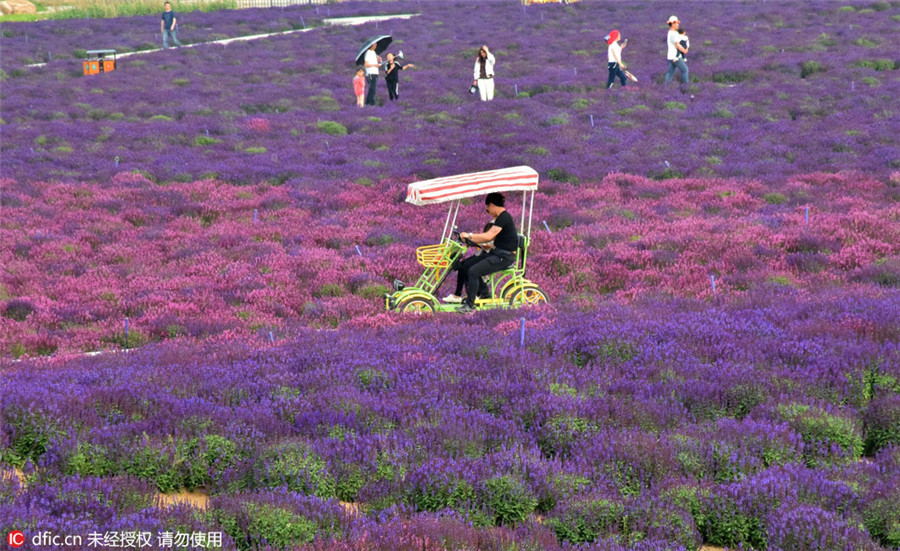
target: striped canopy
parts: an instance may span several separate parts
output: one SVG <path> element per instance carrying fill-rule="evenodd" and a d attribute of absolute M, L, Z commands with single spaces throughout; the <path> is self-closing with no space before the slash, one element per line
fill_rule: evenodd
<path fill-rule="evenodd" d="M 538 188 L 538 173 L 527 165 L 503 169 L 445 177 L 412 183 L 408 187 L 406 202 L 419 206 L 439 203 L 496 192 L 511 191 L 532 191 Z"/>

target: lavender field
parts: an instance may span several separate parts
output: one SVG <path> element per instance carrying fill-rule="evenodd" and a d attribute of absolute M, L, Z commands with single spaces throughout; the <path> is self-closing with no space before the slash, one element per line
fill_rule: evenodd
<path fill-rule="evenodd" d="M 122 548 L 109 534 L 200 533 L 222 537 L 153 548 L 352 550 L 698 550 L 702 548 L 843 551 L 900 549 L 900 102 L 900 2 L 579 3 L 568 6 L 404 1 L 188 14 L 186 43 L 308 27 L 306 32 L 245 42 L 148 53 L 123 59 L 115 73 L 81 77 L 80 49 L 148 50 L 154 41 L 154 17 L 2 25 L 0 66 L 0 533 L 95 535 L 95 544 L 56 548 Z M 416 180 L 521 164 L 541 172 L 527 275 L 547 290 L 551 305 L 518 310 L 420 316 L 385 313 L 383 296 L 395 278 L 416 279 L 415 247 L 435 243 L 446 212 L 404 203 L 407 184 Z M 400 100 L 370 108 L 358 109 L 352 93 L 353 56 L 363 37 L 389 31 L 416 69 L 402 73 Z M 665 84 L 665 17 L 677 12 L 691 37 L 691 85 Z M 605 34 L 615 27 L 630 41 L 623 57 L 640 82 L 606 91 Z M 484 104 L 468 94 L 475 51 L 485 42 L 497 57 L 497 100 Z M 415 17 L 349 27 L 325 26 L 328 17 L 413 13 Z M 484 208 L 477 199 L 462 209 L 461 229 L 481 227 Z M 199 500 L 171 505 L 185 491 Z"/>

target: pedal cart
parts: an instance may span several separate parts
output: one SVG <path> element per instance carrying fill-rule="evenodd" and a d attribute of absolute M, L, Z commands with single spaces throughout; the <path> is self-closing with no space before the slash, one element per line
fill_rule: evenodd
<path fill-rule="evenodd" d="M 425 313 L 440 311 L 455 311 L 459 304 L 442 304 L 437 297 L 438 290 L 451 272 L 453 266 L 473 243 L 462 241 L 455 226 L 462 200 L 495 192 L 522 192 L 522 211 L 516 260 L 511 267 L 488 276 L 487 285 L 490 291 L 490 298 L 476 299 L 476 308 L 514 308 L 548 302 L 547 295 L 539 286 L 525 277 L 535 191 L 538 186 L 538 173 L 529 166 L 510 168 L 446 177 L 413 183 L 408 186 L 406 202 L 419 206 L 449 203 L 449 210 L 439 244 L 419 247 L 416 252 L 417 260 L 425 269 L 414 285 L 406 286 L 400 281 L 394 281 L 394 292 L 385 294 L 386 310 L 391 311 Z"/>

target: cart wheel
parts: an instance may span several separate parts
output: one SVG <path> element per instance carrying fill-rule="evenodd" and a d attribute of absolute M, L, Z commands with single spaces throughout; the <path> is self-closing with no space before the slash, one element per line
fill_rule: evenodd
<path fill-rule="evenodd" d="M 549 302 L 547 295 L 542 290 L 537 287 L 525 287 L 514 290 L 511 295 L 509 301 L 510 306 L 515 307 L 544 304 Z"/>
<path fill-rule="evenodd" d="M 530 281 L 526 279 L 519 282 L 512 280 L 502 287 L 500 291 L 500 299 L 508 302 L 513 295 L 519 290 L 523 288 L 523 287 L 534 286 Z"/>
<path fill-rule="evenodd" d="M 412 298 L 401 302 L 397 307 L 398 311 L 402 313 L 427 314 L 433 313 L 435 311 L 433 303 L 430 300 L 422 298 Z"/>

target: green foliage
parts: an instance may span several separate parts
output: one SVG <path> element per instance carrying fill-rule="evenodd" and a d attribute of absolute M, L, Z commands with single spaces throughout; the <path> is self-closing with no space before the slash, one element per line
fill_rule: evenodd
<path fill-rule="evenodd" d="M 180 77 L 178 78 L 173 79 L 172 83 L 177 86 L 183 87 L 188 85 L 190 82 L 190 80 L 186 78 Z"/>
<path fill-rule="evenodd" d="M 863 77 L 862 80 L 864 83 L 871 87 L 876 87 L 881 85 L 881 83 L 878 78 L 872 77 Z"/>
<path fill-rule="evenodd" d="M 200 135 L 194 138 L 193 145 L 196 146 L 207 146 L 222 143 L 222 140 L 217 138 Z"/>
<path fill-rule="evenodd" d="M 334 283 L 332 284 L 325 284 L 312 294 L 317 297 L 339 297 L 344 296 L 345 290 L 343 286 L 339 284 Z"/>
<path fill-rule="evenodd" d="M 804 453 L 808 464 L 815 465 L 821 454 L 818 450 L 824 446 L 826 450 L 829 445 L 836 445 L 840 447 L 844 455 L 852 459 L 858 459 L 864 451 L 864 444 L 861 430 L 856 420 L 827 413 L 817 407 L 794 403 L 778 406 L 779 415 L 795 429 L 801 435 L 807 448 Z"/>
<path fill-rule="evenodd" d="M 631 360 L 639 353 L 639 349 L 635 345 L 628 341 L 620 339 L 606 339 L 587 346 L 575 351 L 571 356 L 571 360 L 577 367 L 585 367 L 593 363 L 619 365 L 623 363 Z"/>
<path fill-rule="evenodd" d="M 368 300 L 382 299 L 385 293 L 390 292 L 390 288 L 384 285 L 373 283 L 368 283 L 353 293 Z"/>
<path fill-rule="evenodd" d="M 424 116 L 424 120 L 428 122 L 434 123 L 441 122 L 448 122 L 453 120 L 447 111 L 441 111 Z"/>
<path fill-rule="evenodd" d="M 865 526 L 873 540 L 888 548 L 895 549 L 900 548 L 900 492 L 895 488 L 893 492 L 876 498 L 866 505 L 863 511 L 863 517 Z"/>
<path fill-rule="evenodd" d="M 900 381 L 896 377 L 882 371 L 881 365 L 884 361 L 880 359 L 869 363 L 863 370 L 847 373 L 846 377 L 851 388 L 849 402 L 853 407 L 864 408 L 873 400 L 878 397 L 889 395 L 893 393 L 900 393 Z"/>
<path fill-rule="evenodd" d="M 861 37 L 854 42 L 855 45 L 864 47 L 869 48 L 874 48 L 878 47 L 878 43 L 875 42 L 862 37 Z"/>
<path fill-rule="evenodd" d="M 766 203 L 774 205 L 780 205 L 785 204 L 789 199 L 783 194 L 775 192 L 765 194 L 763 198 Z"/>
<path fill-rule="evenodd" d="M 97 445 L 82 442 L 78 444 L 75 453 L 69 458 L 68 463 L 62 471 L 68 475 L 76 475 L 84 477 L 93 476 L 100 477 L 109 476 L 117 473 L 118 469 L 116 462 L 105 448 Z"/>
<path fill-rule="evenodd" d="M 589 99 L 585 98 L 576 98 L 572 103 L 572 109 L 584 109 L 590 106 L 593 103 Z"/>
<path fill-rule="evenodd" d="M 817 61 L 811 60 L 809 61 L 805 61 L 800 64 L 801 74 L 801 78 L 806 78 L 814 74 L 827 71 L 827 68 L 823 64 Z"/>
<path fill-rule="evenodd" d="M 450 105 L 458 105 L 463 103 L 463 99 L 451 92 L 437 98 L 437 103 L 445 104 Z"/>
<path fill-rule="evenodd" d="M 548 420 L 538 437 L 538 444 L 543 454 L 548 457 L 569 457 L 574 444 L 587 438 L 596 431 L 597 427 L 594 423 L 587 419 L 579 417 L 563 415 L 558 415 Z"/>
<path fill-rule="evenodd" d="M 698 529 L 704 542 L 711 545 L 732 548 L 736 548 L 740 546 L 748 546 L 752 549 L 765 549 L 767 545 L 766 531 L 760 519 L 740 513 L 736 504 L 724 498 L 711 499 L 695 518 Z"/>
<path fill-rule="evenodd" d="M 580 493 L 592 485 L 591 480 L 583 476 L 562 474 L 557 474 L 552 476 L 547 485 L 544 492 L 538 495 L 535 508 L 538 512 L 545 513 L 549 512 L 556 508 L 558 501 L 568 502 L 571 497 Z"/>
<path fill-rule="evenodd" d="M 367 481 L 367 477 L 358 466 L 351 465 L 336 477 L 336 497 L 340 500 L 350 502 L 355 502 L 358 498 L 360 489 L 364 486 Z"/>
<path fill-rule="evenodd" d="M 253 154 L 262 154 L 267 152 L 267 149 L 264 147 L 249 147 L 244 149 L 245 154 L 246 153 Z"/>
<path fill-rule="evenodd" d="M 547 524 L 551 526 L 560 542 L 569 542 L 573 544 L 581 544 L 595 542 L 598 538 L 615 533 L 620 533 L 628 523 L 628 518 L 623 504 L 603 499 L 587 499 L 583 498 L 575 501 L 568 506 L 562 515 L 547 520 Z"/>
<path fill-rule="evenodd" d="M 534 155 L 543 156 L 548 154 L 548 150 L 546 148 L 538 146 L 531 146 L 525 149 L 527 153 Z"/>
<path fill-rule="evenodd" d="M 552 180 L 559 182 L 562 182 L 574 184 L 578 184 L 578 177 L 561 167 L 555 167 L 547 170 L 547 177 Z"/>
<path fill-rule="evenodd" d="M 433 512 L 448 509 L 461 510 L 473 504 L 476 496 L 474 489 L 467 481 L 456 479 L 441 483 L 430 483 L 425 487 L 414 488 L 407 497 L 407 501 L 412 505 L 416 506 L 418 510 Z"/>
<path fill-rule="evenodd" d="M 309 98 L 315 105 L 315 109 L 318 111 L 336 111 L 340 110 L 340 105 L 334 98 L 329 95 L 319 95 L 317 96 L 313 96 Z"/>
<path fill-rule="evenodd" d="M 284 486 L 293 491 L 324 498 L 333 497 L 336 493 L 336 484 L 332 475 L 328 472 L 326 462 L 313 453 L 303 442 L 289 442 L 279 444 L 266 450 L 264 457 L 267 468 L 262 478 L 264 486 L 275 487 Z"/>
<path fill-rule="evenodd" d="M 493 515 L 496 526 L 512 524 L 523 521 L 536 507 L 537 501 L 523 481 L 505 474 L 485 481 L 481 497 L 481 501 Z"/>
<path fill-rule="evenodd" d="M 395 242 L 395 238 L 389 234 L 385 233 L 372 236 L 367 238 L 366 243 L 368 246 L 385 246 Z"/>
<path fill-rule="evenodd" d="M 46 420 L 35 414 L 29 413 L 13 413 L 5 412 L 5 424 L 12 429 L 8 450 L 2 454 L 5 461 L 13 466 L 22 468 L 28 460 L 35 463 L 46 451 L 54 432 L 53 428 Z"/>
<path fill-rule="evenodd" d="M 366 368 L 357 370 L 356 374 L 358 385 L 361 390 L 374 391 L 387 390 L 391 385 L 391 380 L 388 374 L 376 368 Z"/>
<path fill-rule="evenodd" d="M 725 84 L 734 84 L 744 82 L 752 78 L 752 71 L 742 71 L 732 70 L 730 71 L 719 71 L 712 74 L 712 81 L 716 83 Z"/>
<path fill-rule="evenodd" d="M 551 117 L 546 120 L 545 126 L 550 126 L 565 125 L 569 124 L 569 119 L 568 114 L 563 114 Z"/>
<path fill-rule="evenodd" d="M 154 115 L 148 120 L 155 121 L 173 121 L 172 117 L 165 115 Z"/>
<path fill-rule="evenodd" d="M 855 7 L 850 5 L 846 5 L 838 8 L 837 12 L 852 12 L 856 11 Z"/>
<path fill-rule="evenodd" d="M 871 456 L 880 450 L 893 445 L 900 445 L 900 404 L 893 402 L 878 401 L 870 404 L 866 417 L 864 451 L 867 456 Z"/>
<path fill-rule="evenodd" d="M 899 65 L 892 60 L 885 58 L 878 58 L 880 59 L 864 60 L 859 61 L 854 64 L 857 67 L 872 69 L 876 71 L 887 71 L 896 69 Z"/>
<path fill-rule="evenodd" d="M 665 109 L 670 110 L 677 110 L 684 111 L 688 107 L 684 103 L 676 101 L 667 101 L 664 105 Z"/>
<path fill-rule="evenodd" d="M 567 395 L 573 397 L 577 395 L 577 390 L 563 383 L 551 383 L 549 386 L 550 393 L 556 396 L 563 396 Z"/>
<path fill-rule="evenodd" d="M 254 503 L 247 503 L 238 518 L 227 516 L 219 513 L 219 521 L 225 532 L 235 540 L 241 550 L 258 549 L 269 546 L 283 550 L 291 549 L 312 542 L 319 530 L 315 522 L 282 508 Z"/>
<path fill-rule="evenodd" d="M 338 136 L 341 135 L 347 135 L 348 131 L 346 127 L 340 123 L 333 121 L 326 121 L 318 121 L 317 126 L 318 130 L 326 134 Z"/>

